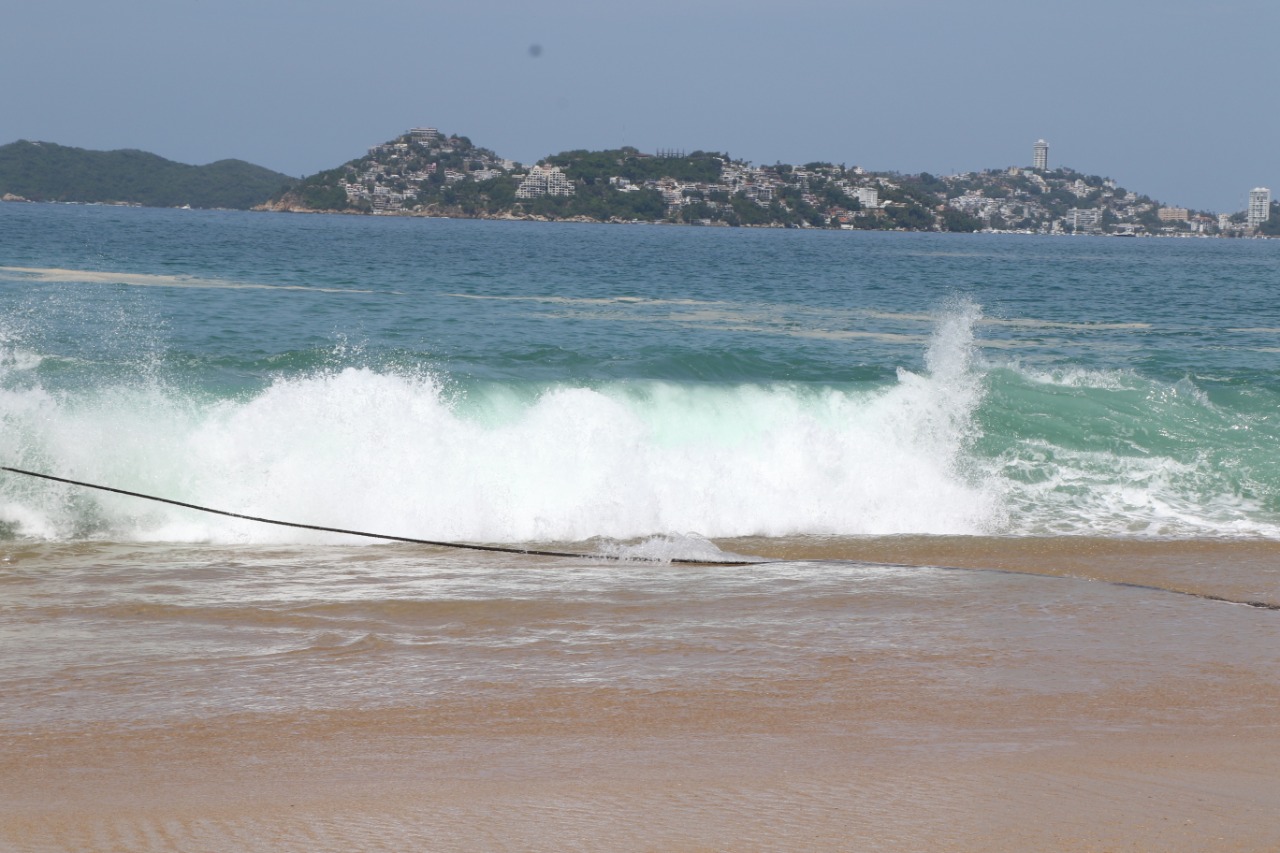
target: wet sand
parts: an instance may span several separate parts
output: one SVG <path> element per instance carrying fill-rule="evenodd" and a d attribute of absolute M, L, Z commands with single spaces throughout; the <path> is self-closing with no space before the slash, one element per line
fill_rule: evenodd
<path fill-rule="evenodd" d="M 1280 612 L 1111 584 L 1140 583 L 1276 601 L 1274 543 L 898 540 L 721 543 L 730 549 L 817 559 L 821 553 L 894 561 L 984 565 L 1067 578 L 960 572 L 906 572 L 821 568 L 722 576 L 673 568 L 566 576 L 562 565 L 503 580 L 505 592 L 471 593 L 467 620 L 402 609 L 423 590 L 371 600 L 324 622 L 325 637 L 347 624 L 352 643 L 320 642 L 312 610 L 259 605 L 259 625 L 240 593 L 233 627 L 253 651 L 204 643 L 214 611 L 176 615 L 138 608 L 44 610 L 55 552 L 32 553 L 3 572 L 5 663 L 0 721 L 0 851 L 653 850 L 1268 851 L 1280 843 Z M 179 595 L 193 571 L 209 584 L 210 565 L 141 569 L 138 554 L 107 550 L 74 556 L 98 581 Z M 340 567 L 361 590 L 404 570 L 404 550 L 300 553 L 289 558 L 332 577 Z M 40 659 L 55 634 L 30 642 L 37 616 L 92 635 L 77 661 Z M 112 643 L 148 635 L 161 657 L 128 656 Z M 276 684 L 271 702 L 233 692 L 237 682 Z M 285 628 L 311 640 L 300 649 L 269 649 Z M 535 608 L 515 620 L 506 609 L 519 590 Z M 463 572 L 454 557 L 441 557 L 433 572 Z M 22 658 L 48 674 L 24 681 Z M 209 565 L 245 555 L 209 550 Z M 495 562 L 471 565 L 488 579 Z M 256 587 L 279 584 L 264 570 Z"/>
<path fill-rule="evenodd" d="M 752 735 L 444 737 L 386 727 L 381 720 L 375 732 L 328 732 L 321 741 L 300 740 L 295 727 L 157 735 L 110 744 L 55 744 L 63 753 L 37 772 L 5 766 L 4 843 L 12 850 L 966 850 L 1274 850 L 1280 842 L 1277 826 L 1276 763 L 1259 755 L 1277 745 L 1275 735 L 1220 738 L 1169 729 L 1082 741 L 1064 730 L 1061 746 L 1033 745 L 1006 734 L 996 743 L 977 738 L 955 749 L 919 744 L 913 749 L 863 736 Z M 288 745 L 263 744 L 274 733 Z"/>

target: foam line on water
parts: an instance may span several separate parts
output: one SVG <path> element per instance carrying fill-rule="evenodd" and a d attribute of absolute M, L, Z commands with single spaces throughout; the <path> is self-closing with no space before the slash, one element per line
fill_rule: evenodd
<path fill-rule="evenodd" d="M 398 295 L 396 291 L 386 291 L 345 288 L 333 288 L 305 285 L 279 285 L 205 278 L 183 275 L 166 275 L 79 270 L 56 268 L 37 268 L 0 266 L 0 277 L 19 278 L 23 280 L 54 283 L 122 284 L 126 286 L 261 290 L 304 291 L 329 293 Z"/>

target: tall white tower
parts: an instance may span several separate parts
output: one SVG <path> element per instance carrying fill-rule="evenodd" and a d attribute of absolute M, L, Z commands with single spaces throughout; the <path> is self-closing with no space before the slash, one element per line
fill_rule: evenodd
<path fill-rule="evenodd" d="M 1037 170 L 1047 170 L 1047 164 L 1049 145 L 1045 140 L 1039 139 L 1035 144 L 1033 148 L 1033 168 Z"/>
<path fill-rule="evenodd" d="M 1269 188 L 1259 187 L 1250 191 L 1247 212 L 1247 227 L 1256 228 L 1267 221 L 1270 217 L 1271 192 Z"/>

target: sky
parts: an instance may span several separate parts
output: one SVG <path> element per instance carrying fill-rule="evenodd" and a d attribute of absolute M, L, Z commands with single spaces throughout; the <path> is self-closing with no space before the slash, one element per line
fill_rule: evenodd
<path fill-rule="evenodd" d="M 1278 0 L 790 0 L 785 3 L 760 0 L 479 0 L 445 3 L 420 0 L 0 0 L 0 144 L 24 138 L 100 150 L 135 148 L 194 165 L 235 157 L 299 177 L 336 166 L 415 126 L 433 126 L 527 164 L 567 149 L 715 150 L 760 164 L 826 161 L 880 171 L 942 174 L 1029 164 L 1037 138 L 1050 142 L 1050 164 L 1108 177 L 1170 205 L 1220 212 L 1244 210 L 1249 189 L 1266 185 L 1280 196 L 1280 113 L 1275 63 L 1280 14 Z"/>

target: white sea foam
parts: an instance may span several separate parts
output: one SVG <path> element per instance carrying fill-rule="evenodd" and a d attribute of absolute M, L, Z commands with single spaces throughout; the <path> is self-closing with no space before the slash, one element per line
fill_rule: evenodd
<path fill-rule="evenodd" d="M 252 398 L 209 403 L 156 382 L 74 395 L 6 391 L 0 457 L 25 467 L 246 514 L 424 538 L 503 542 L 633 538 L 689 532 L 711 537 L 805 533 L 977 533 L 999 523 L 1000 509 L 988 485 L 973 478 L 963 459 L 981 383 L 972 370 L 972 314 L 962 312 L 939 325 L 924 374 L 903 373 L 897 385 L 863 392 L 778 385 L 707 386 L 657 382 L 622 382 L 594 387 L 548 387 L 530 400 L 501 385 L 472 387 L 464 398 L 446 392 L 436 377 L 401 375 L 351 368 L 280 380 Z M 335 536 L 257 525 L 112 495 L 88 494 L 6 479 L 4 520 L 33 535 L 72 535 L 91 527 L 100 535 L 145 539 L 271 542 L 333 540 Z"/>
<path fill-rule="evenodd" d="M 44 360 L 40 354 L 10 342 L 4 332 L 0 329 L 0 373 L 7 373 L 21 371 L 29 371 L 38 368 Z"/>
<path fill-rule="evenodd" d="M 168 275 L 105 271 L 0 266 L 0 278 L 51 283 L 117 284 L 137 287 L 156 287 L 303 291 L 357 294 L 396 293 L 392 291 L 361 290 L 348 288 L 332 288 L 304 285 L 284 285 L 206 278 L 187 275 Z"/>
<path fill-rule="evenodd" d="M 1206 534 L 1280 536 L 1263 505 L 1220 483 L 1214 464 L 1139 452 L 1076 449 L 1007 435 L 1009 450 L 985 459 L 978 451 L 990 377 L 977 356 L 978 307 L 958 301 L 939 313 L 921 372 L 899 371 L 896 383 L 859 389 L 780 384 L 716 385 L 635 380 L 533 389 L 495 382 L 457 387 L 432 374 L 406 374 L 351 367 L 283 378 L 249 397 L 216 400 L 150 379 L 86 391 L 46 390 L 29 382 L 0 381 L 0 459 L 6 464 L 250 515 L 419 538 L 484 542 L 566 542 L 600 538 L 633 544 L 615 547 L 619 556 L 673 556 L 698 549 L 699 537 L 929 533 Z M 0 526 L 27 536 L 61 538 L 88 535 L 121 539 L 271 543 L 351 541 L 337 535 L 263 525 L 7 475 L 0 476 Z M 1129 392 L 1141 381 L 1129 374 L 1073 371 L 1042 374 L 1010 368 L 1018 382 Z M 1184 405 L 1208 411 L 1209 402 L 1190 382 L 1165 389 Z M 0 360 L 0 379 L 14 376 L 21 364 Z"/>
<path fill-rule="evenodd" d="M 1145 383 L 1131 370 L 1102 369 L 1102 370 L 1073 367 L 1057 367 L 1050 369 L 1041 369 L 1024 366 L 1016 363 L 1010 367 L 1015 370 L 1026 380 L 1037 384 L 1070 388 L 1086 388 L 1110 390 L 1134 390 Z"/>
<path fill-rule="evenodd" d="M 1069 450 L 1039 442 L 1027 442 L 1016 454 L 1003 459 L 1006 482 L 1004 500 L 1010 510 L 1009 533 L 1030 535 L 1079 534 L 1110 536 L 1236 536 L 1280 538 L 1280 525 L 1267 520 L 1267 511 L 1260 501 L 1221 487 L 1212 466 L 1201 460 L 1182 463 L 1166 457 L 1121 456 L 1106 452 Z"/>
<path fill-rule="evenodd" d="M 501 295 L 446 292 L 439 295 L 443 297 L 480 301 L 524 302 L 528 303 L 585 306 L 619 305 L 632 306 L 692 306 L 725 305 L 723 301 L 714 301 L 690 299 L 661 299 L 631 296 L 591 297 L 570 297 L 559 295 Z"/>

